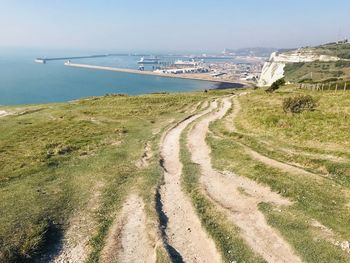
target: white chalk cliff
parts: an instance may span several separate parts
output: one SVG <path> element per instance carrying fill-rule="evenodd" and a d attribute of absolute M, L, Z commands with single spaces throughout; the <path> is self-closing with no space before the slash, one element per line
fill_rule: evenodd
<path fill-rule="evenodd" d="M 284 69 L 286 64 L 290 63 L 311 62 L 316 61 L 328 62 L 332 62 L 340 60 L 340 58 L 332 56 L 317 54 L 311 50 L 305 49 L 296 50 L 278 54 L 277 52 L 272 53 L 268 62 L 265 63 L 262 70 L 258 83 L 259 87 L 269 86 L 275 81 L 279 79 L 284 77 Z"/>

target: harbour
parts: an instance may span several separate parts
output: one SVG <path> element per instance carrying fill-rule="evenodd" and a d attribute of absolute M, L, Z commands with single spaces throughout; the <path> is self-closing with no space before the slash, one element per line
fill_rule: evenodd
<path fill-rule="evenodd" d="M 234 83 L 240 83 L 246 85 L 255 85 L 260 75 L 264 60 L 264 58 L 250 55 L 246 56 L 235 56 L 234 54 L 228 53 L 224 50 L 222 53 L 210 54 L 155 54 L 157 55 L 132 53 L 126 54 L 118 54 L 108 53 L 100 55 L 75 56 L 67 57 L 66 56 L 58 57 L 36 58 L 35 63 L 45 64 L 48 61 L 56 61 L 65 60 L 64 65 L 70 67 L 91 69 L 125 73 L 131 74 L 148 75 L 167 78 L 174 78 L 189 79 L 203 81 Z M 128 65 L 115 63 L 121 56 L 130 62 Z"/>
<path fill-rule="evenodd" d="M 215 75 L 199 73 L 198 74 L 192 73 L 175 73 L 178 71 L 163 71 L 159 70 L 151 71 L 140 70 L 124 68 L 118 68 L 114 67 L 102 66 L 87 64 L 73 63 L 68 61 L 63 64 L 68 67 L 81 68 L 107 71 L 127 73 L 132 74 L 145 75 L 161 77 L 166 78 L 173 78 L 188 79 L 201 81 L 220 82 L 224 81 L 222 79 L 218 79 Z M 237 81 L 225 80 L 224 82 L 228 83 L 237 84 Z M 249 83 L 241 81 L 242 84 L 247 84 Z M 184 70 L 178 70 L 179 71 L 184 72 Z"/>
<path fill-rule="evenodd" d="M 125 94 L 130 96 L 154 93 L 171 92 L 186 92 L 200 90 L 200 91 L 218 88 L 220 82 L 201 81 L 192 79 L 166 78 L 150 75 L 132 74 L 124 72 L 116 72 L 104 70 L 76 70 L 70 67 L 64 66 L 63 60 L 52 60 L 45 64 L 34 63 L 34 60 L 37 55 L 44 54 L 40 57 L 49 58 L 68 57 L 64 55 L 69 53 L 80 57 L 84 55 L 79 52 L 67 50 L 61 50 L 43 51 L 39 49 L 28 50 L 12 49 L 3 49 L 0 53 L 0 77 L 1 81 L 0 90 L 0 105 L 9 105 L 65 102 L 85 97 L 98 96 L 102 96 L 106 94 Z M 132 55 L 114 52 L 112 56 L 93 58 L 78 59 L 73 62 L 108 66 L 118 68 L 138 69 L 137 62 L 144 54 Z M 89 50 L 85 53 L 89 54 Z"/>
<path fill-rule="evenodd" d="M 250 84 L 255 82 L 247 79 L 251 79 L 258 75 L 258 66 L 241 59 L 236 59 L 231 55 L 216 55 L 204 54 L 198 55 L 188 54 L 152 54 L 151 52 L 127 53 L 108 51 L 81 51 L 60 50 L 44 51 L 36 50 L 29 51 L 13 50 L 13 52 L 3 52 L 0 62 L 0 77 L 2 81 L 1 90 L 0 105 L 42 103 L 70 101 L 81 97 L 100 96 L 113 93 L 133 95 L 146 94 L 156 92 L 184 92 L 188 91 L 218 89 L 233 87 L 238 88 L 245 84 Z"/>

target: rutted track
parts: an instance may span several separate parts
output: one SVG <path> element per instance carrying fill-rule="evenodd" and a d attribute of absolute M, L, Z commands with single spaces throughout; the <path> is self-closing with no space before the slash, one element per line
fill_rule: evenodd
<path fill-rule="evenodd" d="M 268 225 L 263 215 L 258 208 L 259 202 L 269 202 L 278 205 L 288 205 L 290 202 L 272 191 L 267 187 L 262 186 L 248 179 L 229 173 L 220 173 L 214 170 L 211 165 L 210 150 L 205 141 L 206 136 L 210 122 L 222 118 L 231 106 L 230 98 L 225 98 L 221 108 L 199 121 L 191 130 L 188 137 L 188 145 L 191 152 L 193 161 L 201 166 L 201 182 L 207 194 L 216 204 L 225 209 L 230 220 L 241 229 L 241 235 L 252 248 L 268 262 L 301 262 L 300 258 L 296 255 L 288 243 L 284 241 L 277 231 Z"/>
<path fill-rule="evenodd" d="M 164 169 L 164 183 L 160 189 L 158 199 L 158 209 L 161 214 L 161 219 L 163 226 L 163 236 L 168 251 L 173 262 L 206 262 L 210 263 L 221 262 L 221 257 L 217 251 L 214 243 L 208 236 L 206 232 L 202 229 L 200 221 L 195 212 L 190 200 L 181 189 L 181 179 L 182 165 L 179 158 L 180 144 L 179 140 L 182 132 L 189 124 L 198 118 L 210 112 L 213 108 L 215 104 L 211 104 L 209 108 L 201 113 L 190 117 L 181 122 L 167 132 L 162 141 L 161 149 L 162 165 Z"/>
<path fill-rule="evenodd" d="M 257 152 L 251 148 L 244 144 L 237 142 L 239 144 L 243 147 L 246 152 L 250 157 L 267 165 L 281 170 L 285 172 L 299 175 L 303 175 L 315 177 L 321 176 L 322 177 L 327 178 L 328 176 L 322 174 L 318 174 L 307 171 L 305 169 L 271 158 Z M 234 132 L 238 132 L 235 127 L 234 123 L 235 119 L 238 115 L 241 110 L 241 106 L 239 100 L 235 97 L 233 97 L 234 108 L 232 113 L 229 115 L 230 121 L 225 120 L 225 127 L 227 131 Z M 245 95 L 244 93 L 240 95 Z"/>
<path fill-rule="evenodd" d="M 61 240 L 48 249 L 42 256 L 33 261 L 37 263 L 45 263 L 49 262 L 56 263 L 77 263 L 84 262 L 90 252 L 89 239 L 95 230 L 96 221 L 94 215 L 99 206 L 101 189 L 103 188 L 103 183 L 101 181 L 94 186 L 93 192 L 86 207 L 76 213 L 70 220 L 69 226 L 64 235 L 62 240 Z"/>
<path fill-rule="evenodd" d="M 155 250 L 148 239 L 146 231 L 146 216 L 144 210 L 144 204 L 141 198 L 135 195 L 131 195 L 125 203 L 121 212 L 121 214 L 111 228 L 109 235 L 106 241 L 106 245 L 102 253 L 102 262 L 110 263 L 114 262 L 137 263 L 141 261 L 147 263 L 152 263 L 156 261 L 156 257 Z"/>

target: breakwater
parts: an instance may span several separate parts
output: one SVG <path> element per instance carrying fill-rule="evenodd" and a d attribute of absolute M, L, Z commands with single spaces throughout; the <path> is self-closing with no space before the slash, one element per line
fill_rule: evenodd
<path fill-rule="evenodd" d="M 216 79 L 208 74 L 201 73 L 199 74 L 190 73 L 186 74 L 175 74 L 165 73 L 150 71 L 143 71 L 134 69 L 120 68 L 104 66 L 100 66 L 88 64 L 82 64 L 67 62 L 65 62 L 64 65 L 69 67 L 82 68 L 98 70 L 110 71 L 117 72 L 128 73 L 132 74 L 147 75 L 162 77 L 167 78 L 175 78 L 188 79 L 204 81 L 217 82 L 221 83 L 223 82 L 231 84 L 240 84 L 236 81 L 234 81 L 226 80 L 225 81 L 218 79 Z M 246 83 L 241 83 L 244 84 Z"/>
<path fill-rule="evenodd" d="M 106 57 L 111 56 L 108 54 L 103 54 L 101 55 L 97 55 L 81 56 L 63 57 L 44 58 L 37 58 L 36 57 L 35 62 L 40 63 L 46 63 L 47 61 L 64 60 L 79 59 L 96 58 Z"/>

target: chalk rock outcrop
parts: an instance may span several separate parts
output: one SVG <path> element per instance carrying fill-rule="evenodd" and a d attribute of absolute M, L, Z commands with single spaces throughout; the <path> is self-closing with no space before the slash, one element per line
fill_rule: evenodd
<path fill-rule="evenodd" d="M 337 57 L 319 54 L 316 53 L 311 50 L 305 49 L 297 49 L 299 50 L 289 51 L 285 53 L 280 53 L 275 52 L 271 54 L 269 61 L 264 64 L 258 83 L 259 87 L 269 86 L 275 81 L 279 79 L 284 77 L 284 69 L 286 64 L 289 63 L 311 62 L 315 61 L 330 62 L 338 61 L 341 59 Z"/>

